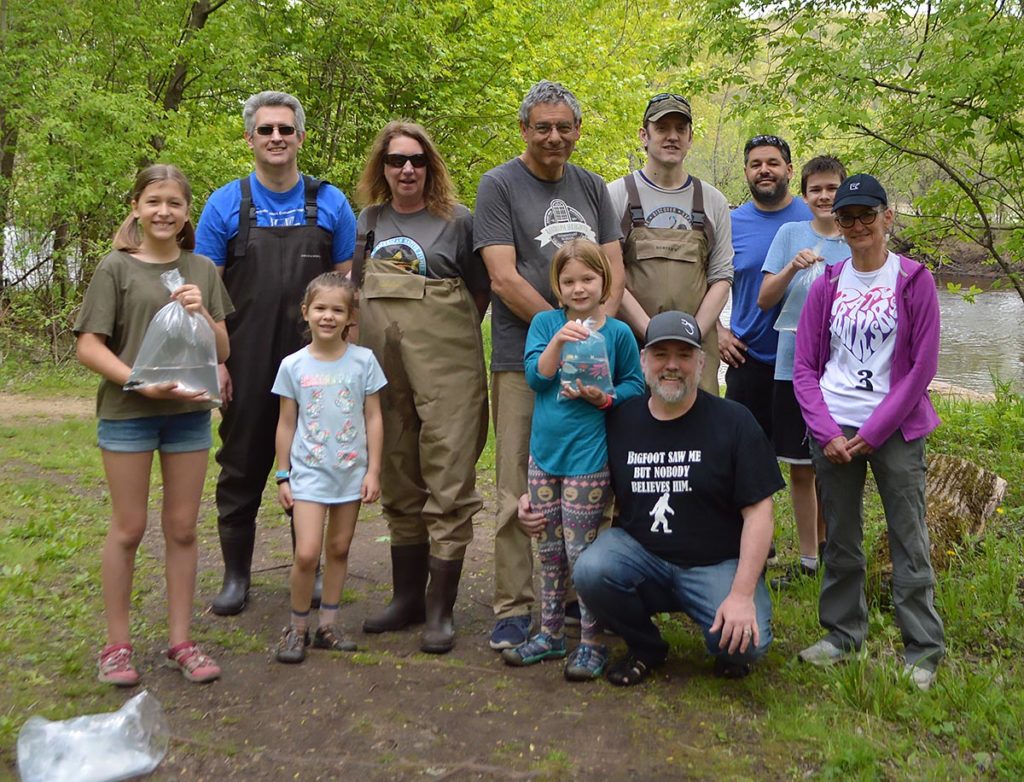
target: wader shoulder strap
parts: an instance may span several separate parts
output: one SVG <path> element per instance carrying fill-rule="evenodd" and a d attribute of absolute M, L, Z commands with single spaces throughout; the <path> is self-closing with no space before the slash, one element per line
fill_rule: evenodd
<path fill-rule="evenodd" d="M 627 193 L 627 208 L 622 217 L 621 228 L 624 241 L 633 228 L 647 226 L 640 199 L 639 192 L 635 180 L 634 174 L 631 172 L 622 178 Z"/>
<path fill-rule="evenodd" d="M 698 230 L 705 234 L 707 242 L 708 252 L 709 256 L 714 243 L 714 230 L 712 224 L 707 220 L 704 208 L 703 190 L 701 180 L 692 176 L 694 190 L 693 195 L 692 218 L 693 230 Z"/>
<path fill-rule="evenodd" d="M 246 253 L 247 243 L 250 226 L 256 226 L 256 210 L 252 198 L 251 186 L 248 174 L 239 180 L 241 195 L 238 220 L 238 231 L 236 236 L 233 256 L 235 261 L 243 259 Z"/>
<path fill-rule="evenodd" d="M 375 229 L 382 204 L 367 206 L 363 211 L 366 215 L 366 230 L 365 241 L 361 243 L 357 239 L 351 272 L 351 279 L 358 289 L 363 286 L 364 267 L 365 261 L 372 249 L 375 237 Z"/>
<path fill-rule="evenodd" d="M 325 182 L 303 174 L 304 186 L 304 197 L 305 221 L 307 225 L 316 225 L 318 217 L 317 197 L 319 189 Z"/>

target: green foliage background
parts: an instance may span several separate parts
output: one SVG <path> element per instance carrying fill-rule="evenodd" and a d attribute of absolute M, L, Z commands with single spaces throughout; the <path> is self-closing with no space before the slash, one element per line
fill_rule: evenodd
<path fill-rule="evenodd" d="M 574 160 L 612 179 L 643 163 L 636 129 L 647 97 L 665 88 L 693 99 L 697 136 L 688 167 L 738 204 L 746 198 L 740 149 L 747 136 L 770 131 L 791 139 L 796 163 L 826 151 L 841 155 L 852 171 L 871 170 L 886 182 L 902 215 L 901 230 L 916 252 L 940 261 L 949 236 L 982 247 L 1004 281 L 1024 296 L 1018 272 L 1024 243 L 1024 91 L 1019 89 L 1024 63 L 1023 3 L 952 0 L 917 6 L 896 0 L 826 1 L 712 0 L 660 3 L 590 0 L 569 4 L 547 0 L 400 0 L 149 0 L 0 0 L 0 215 L 8 229 L 2 236 L 5 278 L 32 292 L 27 302 L 8 287 L 0 299 L 7 322 L 50 337 L 55 356 L 77 297 L 126 210 L 126 195 L 137 167 L 154 161 L 177 163 L 193 181 L 197 212 L 212 189 L 250 169 L 251 156 L 242 139 L 241 104 L 258 89 L 279 88 L 300 96 L 307 109 L 309 135 L 301 157 L 301 168 L 352 193 L 369 142 L 387 120 L 407 116 L 429 127 L 446 155 L 462 200 L 472 206 L 479 175 L 522 150 L 515 113 L 526 89 L 541 77 L 561 81 L 575 91 L 584 106 L 584 126 Z"/>

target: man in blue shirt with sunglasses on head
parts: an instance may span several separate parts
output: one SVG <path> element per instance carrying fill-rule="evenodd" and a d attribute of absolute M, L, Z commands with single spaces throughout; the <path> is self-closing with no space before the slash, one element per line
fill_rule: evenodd
<path fill-rule="evenodd" d="M 774 135 L 758 135 L 747 141 L 744 150 L 744 174 L 752 199 L 732 212 L 732 240 L 735 253 L 730 328 L 718 325 L 718 347 L 721 360 L 726 363 L 726 398 L 739 402 L 751 411 L 768 438 L 772 438 L 772 405 L 778 332 L 773 328 L 781 305 L 766 311 L 759 308 L 757 301 L 763 278 L 762 268 L 769 249 L 778 230 L 784 223 L 810 220 L 813 216 L 805 202 L 790 193 L 789 184 L 793 174 L 790 149 L 786 141 Z"/>
<path fill-rule="evenodd" d="M 218 525 L 225 570 L 222 590 L 211 606 L 214 614 L 233 615 L 243 611 L 249 591 L 256 518 L 265 484 L 275 457 L 275 434 L 279 402 L 271 390 L 280 361 L 305 343 L 300 304 L 307 282 L 325 271 L 344 270 L 355 249 L 355 217 L 345 196 L 334 186 L 300 174 L 296 157 L 306 137 L 304 111 L 298 99 L 284 92 L 264 91 L 250 97 L 243 106 L 244 138 L 254 155 L 255 171 L 216 190 L 205 204 L 196 233 L 196 252 L 210 258 L 218 266 L 236 310 L 228 321 L 232 356 L 221 368 L 222 399 L 221 448 L 216 457 L 221 468 L 217 486 Z"/>

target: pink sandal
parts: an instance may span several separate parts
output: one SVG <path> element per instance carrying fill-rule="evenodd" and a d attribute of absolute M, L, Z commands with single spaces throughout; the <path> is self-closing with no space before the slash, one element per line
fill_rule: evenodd
<path fill-rule="evenodd" d="M 186 641 L 171 648 L 167 651 L 168 665 L 177 668 L 188 681 L 196 683 L 208 683 L 220 677 L 221 669 L 212 658 L 202 652 L 198 646 L 192 641 Z"/>
<path fill-rule="evenodd" d="M 131 660 L 133 649 L 129 643 L 107 645 L 101 652 L 98 658 L 98 678 L 100 682 L 126 687 L 135 686 L 139 681 L 140 677 Z"/>

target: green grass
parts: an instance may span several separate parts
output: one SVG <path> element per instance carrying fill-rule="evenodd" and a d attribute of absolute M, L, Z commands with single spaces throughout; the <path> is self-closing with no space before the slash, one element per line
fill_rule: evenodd
<path fill-rule="evenodd" d="M 756 675 L 734 683 L 712 678 L 700 635 L 689 622 L 667 617 L 662 623 L 687 686 L 671 691 L 645 687 L 634 697 L 608 687 L 587 694 L 622 713 L 622 728 L 666 751 L 664 765 L 683 777 L 712 772 L 724 778 L 877 779 L 1024 778 L 1024 558 L 1020 539 L 1024 528 L 1024 399 L 1001 388 L 994 404 L 938 403 L 944 424 L 931 438 L 929 450 L 965 456 L 1011 480 L 1005 501 L 983 538 L 958 545 L 951 569 L 938 575 L 937 602 L 947 627 L 948 653 L 933 691 L 921 694 L 899 678 L 901 642 L 884 593 L 870 599 L 870 627 L 866 659 L 825 671 L 796 663 L 795 652 L 821 636 L 816 616 L 817 583 L 811 580 L 775 595 L 775 643 Z M 0 485 L 0 654 L 11 663 L 0 667 L 0 767 L 12 767 L 16 733 L 31 713 L 57 718 L 117 708 L 122 698 L 94 681 L 93 659 L 102 627 L 98 556 L 108 524 L 109 508 L 90 420 L 15 419 L 0 423 L 0 455 L 5 476 Z M 39 394 L 92 394 L 93 380 L 70 382 L 75 372 L 40 373 L 27 385 L 17 380 L 18 372 L 5 366 L 0 386 Z M 784 561 L 795 559 L 798 549 L 786 492 L 782 492 L 776 508 L 778 549 Z M 266 643 L 241 631 L 205 630 L 201 638 L 236 653 L 260 651 Z M 668 735 L 662 716 L 684 716 L 715 727 L 710 739 Z M 141 552 L 135 591 L 140 595 L 161 588 L 162 563 Z M 885 527 L 877 497 L 869 487 L 865 505 L 868 552 Z M 560 778 L 566 759 L 557 747 L 528 761 L 541 777 Z M 133 613 L 133 636 L 152 649 L 162 642 L 163 625 Z M 530 757 L 528 746 L 497 744 L 494 759 Z M 490 484 L 494 445 L 490 440 L 480 467 L 483 483 Z M 353 655 L 352 664 L 375 666 L 390 662 L 379 653 Z M 498 677 L 493 686 L 507 695 L 513 685 Z M 212 497 L 214 469 L 205 490 Z"/>

